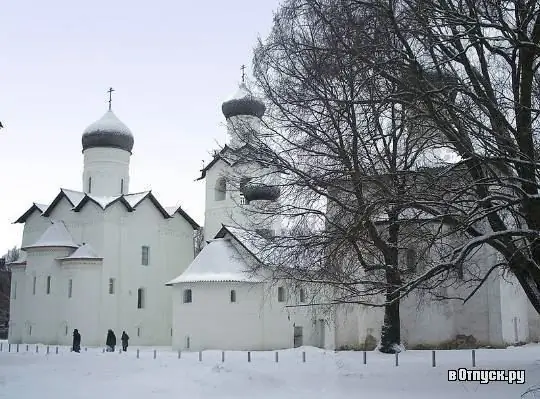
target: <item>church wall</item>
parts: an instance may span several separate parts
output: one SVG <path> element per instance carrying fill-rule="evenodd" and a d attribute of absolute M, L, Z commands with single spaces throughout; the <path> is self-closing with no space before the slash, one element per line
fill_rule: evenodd
<path fill-rule="evenodd" d="M 62 315 L 62 310 L 64 299 L 64 287 L 62 283 L 62 271 L 59 262 L 56 258 L 68 256 L 74 250 L 65 248 L 42 248 L 28 251 L 26 274 L 26 304 L 24 312 L 25 326 L 22 337 L 22 342 L 29 343 L 56 344 L 60 333 L 60 319 Z M 35 295 L 33 293 L 33 276 L 37 277 Z M 50 292 L 47 294 L 47 284 L 48 276 L 50 276 Z"/>
<path fill-rule="evenodd" d="M 228 166 L 220 159 L 212 168 L 207 171 L 205 180 L 206 184 L 205 201 L 205 213 L 204 236 L 205 240 L 213 239 L 221 227 L 222 223 L 230 219 L 229 215 L 231 209 L 235 206 L 235 202 L 231 196 L 233 192 L 228 185 L 224 200 L 218 201 L 216 199 L 216 188 L 217 180 L 223 176 L 227 170 Z"/>
<path fill-rule="evenodd" d="M 27 288 L 26 283 L 26 267 L 22 265 L 12 266 L 11 273 L 11 289 L 10 312 L 10 317 L 8 335 L 8 343 L 22 343 L 22 338 L 24 330 L 25 318 L 24 320 L 25 311 L 27 304 L 26 298 L 27 298 L 26 292 Z M 16 298 L 13 294 L 16 289 Z"/>
<path fill-rule="evenodd" d="M 527 303 L 528 322 L 529 334 L 529 339 L 534 342 L 540 342 L 540 316 L 529 301 Z"/>
<path fill-rule="evenodd" d="M 103 286 L 102 295 L 104 299 L 103 308 L 103 329 L 113 328 L 119 335 L 124 329 L 131 338 L 130 342 L 134 345 L 170 345 L 171 341 L 172 315 L 171 292 L 164 284 L 178 275 L 186 268 L 193 258 L 193 229 L 181 216 L 166 220 L 149 200 L 144 200 L 133 213 L 125 213 L 120 203 L 107 210 L 107 227 L 105 235 L 106 251 L 109 255 L 104 262 Z M 149 246 L 149 265 L 142 265 L 142 246 Z M 138 309 L 138 288 L 144 289 L 144 304 L 142 309 Z M 113 296 L 108 293 L 109 278 L 115 278 L 116 291 Z"/>
<path fill-rule="evenodd" d="M 87 193 L 98 196 L 112 196 L 121 195 L 122 183 L 123 179 L 123 193 L 129 193 L 129 166 L 131 153 L 117 148 L 87 148 L 84 152 L 83 189 Z M 91 176 L 91 187 L 89 187 L 89 179 Z"/>
<path fill-rule="evenodd" d="M 502 272 L 499 278 L 501 297 L 502 340 L 508 344 L 512 344 L 520 342 L 529 342 L 529 319 L 528 309 L 529 301 L 521 286 L 514 275 L 502 275 Z"/>
<path fill-rule="evenodd" d="M 35 211 L 28 217 L 24 225 L 23 232 L 22 242 L 21 247 L 33 244 L 44 233 L 47 228 L 51 225 L 50 218 L 41 216 L 39 212 Z"/>

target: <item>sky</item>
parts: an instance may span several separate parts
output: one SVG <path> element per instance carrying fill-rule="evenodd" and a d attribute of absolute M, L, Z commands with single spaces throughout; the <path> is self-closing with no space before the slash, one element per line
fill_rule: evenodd
<path fill-rule="evenodd" d="M 0 119 L 4 126 L 0 133 L 0 255 L 21 242 L 23 225 L 12 223 L 34 203 L 50 203 L 62 187 L 82 191 L 82 157 L 81 137 L 85 128 L 108 110 L 108 87 L 114 87 L 112 107 L 114 112 L 133 132 L 135 140 L 130 169 L 130 192 L 151 190 L 164 206 L 179 205 L 201 225 L 204 220 L 204 182 L 195 182 L 203 163 L 211 160 L 211 152 L 226 142 L 225 120 L 221 112 L 221 103 L 236 92 L 241 76 L 241 65 L 246 64 L 248 78 L 257 37 L 265 38 L 271 30 L 273 13 L 279 6 L 280 0 L 208 0 L 204 1 L 180 0 L 94 0 L 90 2 L 59 0 L 16 0 L 3 5 L 0 15 Z"/>

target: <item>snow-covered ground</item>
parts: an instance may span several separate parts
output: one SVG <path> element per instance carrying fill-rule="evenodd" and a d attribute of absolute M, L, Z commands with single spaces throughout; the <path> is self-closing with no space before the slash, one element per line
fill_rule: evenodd
<path fill-rule="evenodd" d="M 49 356 L 41 345 L 37 354 L 33 344 L 26 353 L 26 345 L 20 345 L 18 354 L 13 344 L 9 354 L 4 340 L 0 360 L 0 398 L 78 399 L 112 398 L 116 399 L 179 398 L 302 398 L 317 399 L 361 398 L 386 399 L 480 398 L 500 399 L 519 398 L 530 387 L 540 383 L 540 344 L 497 350 L 476 350 L 477 369 L 525 369 L 526 384 L 522 385 L 494 382 L 483 384 L 475 382 L 447 382 L 448 369 L 471 368 L 471 351 L 438 351 L 436 356 L 437 366 L 431 367 L 431 351 L 407 351 L 399 355 L 399 366 L 395 367 L 395 357 L 374 352 L 367 352 L 367 365 L 363 364 L 363 352 L 335 352 L 309 348 L 279 351 L 279 362 L 275 363 L 275 354 L 271 352 L 253 352 L 249 363 L 246 352 L 226 352 L 223 364 L 220 351 L 205 351 L 201 362 L 198 353 L 188 352 L 181 354 L 181 358 L 168 348 L 157 348 L 157 359 L 153 358 L 153 348 L 141 348 L 140 359 L 136 358 L 136 348 L 130 347 L 127 353 L 102 353 L 102 349 L 89 349 L 78 354 L 70 353 L 68 347 L 60 347 L 57 355 L 51 346 Z M 528 399 L 540 396 L 530 393 L 523 397 Z M 306 351 L 306 363 L 302 361 L 302 351 Z"/>

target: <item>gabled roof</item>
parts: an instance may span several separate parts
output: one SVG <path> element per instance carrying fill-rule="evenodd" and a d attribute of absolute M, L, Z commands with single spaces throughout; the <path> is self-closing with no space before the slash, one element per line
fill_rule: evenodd
<path fill-rule="evenodd" d="M 232 244 L 229 239 L 222 238 L 210 241 L 182 274 L 176 278 L 165 284 L 169 286 L 181 283 L 206 282 L 250 282 L 252 283 L 261 282 L 261 280 L 248 273 L 248 265 L 237 250 Z"/>
<path fill-rule="evenodd" d="M 37 211 L 41 216 L 47 207 L 47 205 L 41 204 L 33 203 L 33 205 L 22 215 L 15 221 L 12 223 L 22 223 L 26 222 L 26 221 L 30 215 Z"/>
<path fill-rule="evenodd" d="M 44 216 L 50 216 L 53 209 L 57 206 L 60 201 L 64 198 L 73 206 L 72 210 L 78 212 L 89 202 L 93 202 L 104 210 L 110 206 L 117 202 L 121 202 L 129 212 L 134 211 L 141 202 L 148 198 L 161 214 L 165 218 L 172 218 L 174 214 L 178 213 L 191 225 L 193 229 L 198 229 L 199 225 L 180 207 L 175 207 L 173 211 L 165 209 L 156 198 L 151 191 L 147 191 L 116 196 L 97 196 L 72 190 L 62 189 L 49 206 L 39 204 L 35 204 L 13 223 L 24 223 L 29 216 L 35 211 L 39 211 Z"/>
<path fill-rule="evenodd" d="M 98 256 L 94 249 L 92 248 L 90 244 L 85 243 L 70 255 L 66 257 L 58 258 L 60 260 L 102 260 L 103 257 Z"/>
<path fill-rule="evenodd" d="M 214 239 L 224 238 L 228 235 L 235 239 L 235 241 L 239 244 L 251 255 L 258 261 L 262 263 L 259 254 L 260 251 L 257 249 L 257 245 L 253 242 L 255 235 L 251 233 L 236 227 L 224 225 L 222 223 L 222 227 L 215 235 Z M 259 237 L 260 240 L 266 240 L 262 237 Z M 261 247 L 265 247 L 262 244 Z"/>
<path fill-rule="evenodd" d="M 196 179 L 196 181 L 204 179 L 208 170 L 212 168 L 219 160 L 222 160 L 229 165 L 232 165 L 232 162 L 227 155 L 228 152 L 232 151 L 230 147 L 226 145 L 220 150 L 222 151 L 217 152 L 214 156 L 211 162 L 202 169 L 201 170 L 201 175 L 200 177 Z"/>
<path fill-rule="evenodd" d="M 166 207 L 164 208 L 168 214 L 172 217 L 177 213 L 181 215 L 192 227 L 195 231 L 196 230 L 200 228 L 200 226 L 179 206 L 174 206 L 176 207 Z"/>
<path fill-rule="evenodd" d="M 27 246 L 20 248 L 24 250 L 36 248 L 55 247 L 76 248 L 79 246 L 74 242 L 73 238 L 62 221 L 54 221 L 51 225 L 40 237 L 35 243 Z"/>

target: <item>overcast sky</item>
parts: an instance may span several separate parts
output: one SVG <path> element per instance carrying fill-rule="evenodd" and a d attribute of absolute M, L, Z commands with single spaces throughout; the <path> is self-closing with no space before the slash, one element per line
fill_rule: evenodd
<path fill-rule="evenodd" d="M 225 142 L 226 132 L 220 104 L 235 92 L 241 76 L 240 65 L 251 66 L 252 52 L 258 36 L 265 37 L 270 31 L 273 13 L 279 5 L 279 0 L 155 0 L 151 1 L 119 0 L 70 1 L 66 0 L 12 0 L 2 6 L 0 19 L 0 119 L 6 128 L 0 130 L 0 255 L 21 241 L 22 226 L 11 224 L 35 202 L 49 204 L 61 188 L 82 190 L 82 161 L 81 135 L 86 126 L 102 116 L 108 107 L 106 90 L 111 86 L 117 91 L 113 94 L 113 111 L 134 133 L 135 143 L 131 160 L 130 192 L 150 189 L 165 206 L 181 205 L 201 225 L 204 215 L 204 182 L 196 182 L 203 160 L 208 161 L 212 150 Z"/>

